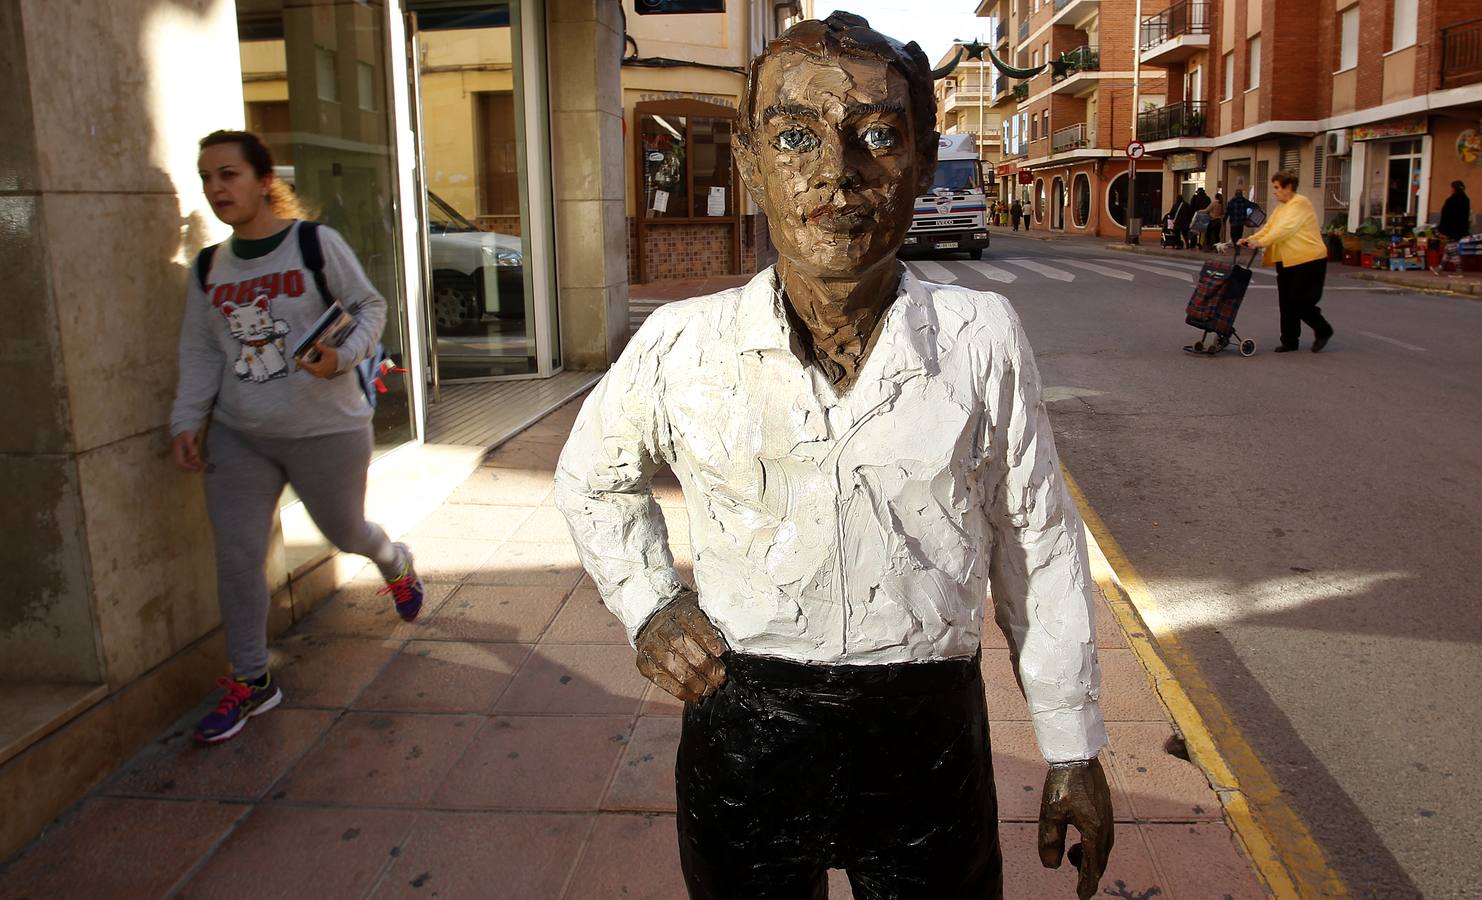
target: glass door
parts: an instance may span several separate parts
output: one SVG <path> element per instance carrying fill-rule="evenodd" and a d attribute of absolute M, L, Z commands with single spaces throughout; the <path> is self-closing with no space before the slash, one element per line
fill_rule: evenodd
<path fill-rule="evenodd" d="M 408 0 L 409 30 L 414 55 L 411 75 L 419 141 L 419 183 L 423 192 L 424 294 L 432 384 L 455 381 L 548 376 L 559 369 L 549 191 L 543 40 L 540 14 L 521 16 L 535 4 L 510 0 L 483 3 Z"/>
<path fill-rule="evenodd" d="M 390 56 L 385 0 L 326 0 L 312 4 L 282 0 L 245 0 L 236 4 L 246 126 L 263 138 L 274 158 L 276 178 L 292 187 L 307 215 L 335 229 L 349 244 L 373 285 L 388 300 L 388 316 L 382 340 L 390 356 L 404 363 L 408 342 L 398 224 L 392 114 L 388 95 Z M 373 419 L 377 452 L 383 452 L 413 439 L 409 385 L 402 376 L 389 375 Z"/>

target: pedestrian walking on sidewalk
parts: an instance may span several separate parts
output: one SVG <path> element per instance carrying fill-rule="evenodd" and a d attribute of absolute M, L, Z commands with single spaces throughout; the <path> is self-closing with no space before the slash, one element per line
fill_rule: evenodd
<path fill-rule="evenodd" d="M 218 218 L 233 228 L 231 240 L 203 251 L 190 277 L 179 347 L 180 373 L 170 422 L 175 463 L 183 471 L 204 473 L 207 508 L 215 540 L 218 598 L 233 677 L 219 679 L 225 691 L 218 705 L 196 726 L 196 740 L 213 744 L 234 737 L 250 718 L 279 705 L 283 696 L 268 670 L 267 625 L 270 596 L 265 570 L 274 518 L 285 483 L 293 485 L 317 527 L 342 551 L 371 558 L 379 569 L 402 619 L 416 619 L 424 590 L 406 545 L 391 543 L 382 528 L 363 517 L 367 471 L 373 447 L 372 406 L 353 369 L 378 347 L 387 309 L 343 238 L 330 228 L 304 221 L 291 187 L 275 178 L 270 151 L 255 134 L 220 130 L 200 141 L 199 169 L 205 194 Z M 319 340 L 298 360 L 290 352 L 337 301 L 354 324 L 334 342 Z"/>
<path fill-rule="evenodd" d="M 1225 204 L 1223 193 L 1217 191 L 1213 201 L 1207 209 L 1210 220 L 1204 236 L 1204 243 L 1205 249 L 1212 249 L 1221 241 L 1224 215 L 1225 215 Z"/>
<path fill-rule="evenodd" d="M 1314 330 L 1313 352 L 1320 352 L 1333 336 L 1333 329 L 1323 316 L 1319 307 L 1325 278 L 1327 252 L 1311 202 L 1297 192 L 1298 176 L 1290 171 L 1280 171 L 1271 179 L 1272 191 L 1279 204 L 1261 229 L 1240 241 L 1240 246 L 1265 248 L 1266 260 L 1276 267 L 1280 318 L 1280 340 L 1276 353 L 1298 350 L 1302 322 Z"/>
<path fill-rule="evenodd" d="M 1196 211 L 1192 204 L 1179 196 L 1170 212 L 1173 219 L 1173 230 L 1177 238 L 1179 249 L 1187 249 L 1192 246 L 1190 231 L 1194 215 Z"/>
<path fill-rule="evenodd" d="M 1013 231 L 1018 231 L 1023 212 L 1023 206 L 1020 200 L 1016 198 L 1011 205 L 1011 214 L 1013 225 Z"/>
<path fill-rule="evenodd" d="M 1244 194 L 1242 189 L 1237 188 L 1233 196 L 1226 206 L 1225 213 L 1226 222 L 1230 230 L 1230 239 L 1238 243 L 1242 237 L 1244 228 L 1251 208 L 1253 204 Z"/>
<path fill-rule="evenodd" d="M 1464 182 L 1457 180 L 1451 183 L 1453 191 L 1443 204 L 1437 229 L 1446 239 L 1445 253 L 1447 258 L 1455 262 L 1459 256 L 1457 243 L 1471 233 L 1471 208 Z M 1440 275 L 1440 267 L 1435 267 L 1433 271 Z"/>

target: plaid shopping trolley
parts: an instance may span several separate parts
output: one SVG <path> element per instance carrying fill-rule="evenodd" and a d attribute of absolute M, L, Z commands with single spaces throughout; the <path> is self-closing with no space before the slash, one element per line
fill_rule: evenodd
<path fill-rule="evenodd" d="M 1200 340 L 1183 348 L 1188 352 L 1210 355 L 1217 354 L 1234 343 L 1242 356 L 1248 357 L 1254 354 L 1256 347 L 1254 340 L 1242 340 L 1235 329 L 1235 321 L 1252 277 L 1250 265 L 1258 251 L 1254 250 L 1243 266 L 1240 261 L 1240 251 L 1237 245 L 1232 262 L 1207 261 L 1200 272 L 1195 288 L 1186 308 L 1186 323 L 1204 331 Z"/>

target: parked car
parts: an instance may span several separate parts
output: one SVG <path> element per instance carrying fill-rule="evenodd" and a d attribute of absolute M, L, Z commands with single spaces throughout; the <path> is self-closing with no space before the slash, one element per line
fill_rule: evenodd
<path fill-rule="evenodd" d="M 515 236 L 481 230 L 435 193 L 429 191 L 427 196 L 430 262 L 432 271 L 432 312 L 439 333 L 460 334 L 472 332 L 490 315 L 500 319 L 519 319 L 525 316 L 523 253 L 521 238 Z M 488 297 L 491 282 L 498 297 Z M 492 281 L 488 276 L 492 267 Z"/>

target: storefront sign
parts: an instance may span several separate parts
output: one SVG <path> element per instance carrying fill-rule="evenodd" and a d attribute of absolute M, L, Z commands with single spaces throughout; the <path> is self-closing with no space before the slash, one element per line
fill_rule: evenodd
<path fill-rule="evenodd" d="M 1421 113 L 1380 123 L 1352 127 L 1351 138 L 1355 141 L 1377 140 L 1426 134 L 1427 128 L 1427 119 L 1425 114 Z"/>
<path fill-rule="evenodd" d="M 1197 151 L 1188 151 L 1186 152 L 1175 152 L 1167 155 L 1167 168 L 1172 171 L 1199 171 L 1205 168 L 1204 154 Z"/>
<path fill-rule="evenodd" d="M 725 96 L 679 91 L 667 91 L 665 92 L 648 92 L 639 94 L 637 99 L 641 102 L 684 99 L 697 100 L 716 105 L 735 109 L 737 102 L 734 98 Z"/>
<path fill-rule="evenodd" d="M 997 166 L 995 171 L 998 176 L 1011 176 L 1016 174 L 1018 170 L 1017 164 L 1013 163 L 1005 163 Z"/>

